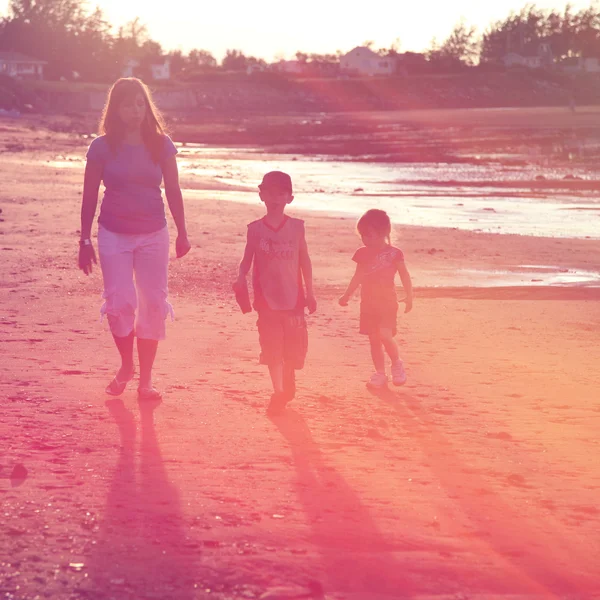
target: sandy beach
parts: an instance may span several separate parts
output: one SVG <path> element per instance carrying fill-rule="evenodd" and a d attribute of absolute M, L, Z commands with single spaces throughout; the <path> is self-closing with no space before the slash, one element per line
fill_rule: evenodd
<path fill-rule="evenodd" d="M 511 271 L 518 264 L 597 273 L 600 262 L 600 240 L 498 234 L 439 227 L 397 226 L 394 233 L 416 285 L 414 312 L 402 317 L 398 337 L 409 377 L 407 385 L 373 396 L 364 386 L 372 370 L 367 341 L 358 335 L 358 301 L 343 310 L 336 302 L 353 271 L 351 257 L 358 244 L 352 216 L 305 211 L 299 193 L 290 213 L 305 219 L 319 308 L 309 319 L 310 350 L 297 397 L 282 417 L 267 419 L 269 376 L 259 364 L 255 316 L 239 312 L 230 289 L 244 245 L 246 224 L 262 214 L 260 204 L 217 199 L 232 188 L 201 176 L 181 175 L 192 251 L 183 261 L 171 260 L 170 296 L 177 315 L 159 349 L 155 375 L 165 397 L 161 404 L 138 403 L 134 384 L 117 400 L 103 394 L 118 364 L 107 324 L 99 324 L 102 284 L 99 268 L 88 278 L 75 268 L 83 167 L 57 168 L 56 155 L 82 158 L 89 141 L 75 134 L 0 122 L 4 152 L 0 156 L 0 400 L 0 599 L 279 599 L 378 600 L 391 599 L 481 600 L 600 599 L 599 350 L 600 286 L 488 285 L 452 276 L 459 271 Z"/>

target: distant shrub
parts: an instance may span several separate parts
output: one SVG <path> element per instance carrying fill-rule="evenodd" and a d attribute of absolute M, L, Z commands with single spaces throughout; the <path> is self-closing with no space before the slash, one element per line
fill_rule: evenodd
<path fill-rule="evenodd" d="M 21 84 L 22 83 L 7 75 L 0 74 L 0 108 L 7 110 L 15 109 L 22 112 L 35 103 L 34 95 Z"/>

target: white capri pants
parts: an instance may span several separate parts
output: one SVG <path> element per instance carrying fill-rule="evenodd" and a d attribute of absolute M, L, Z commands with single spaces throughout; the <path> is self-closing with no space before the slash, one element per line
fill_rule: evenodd
<path fill-rule="evenodd" d="M 169 233 L 166 226 L 159 231 L 147 234 L 123 234 L 111 232 L 100 225 L 98 232 L 98 247 L 100 263 L 104 282 L 104 303 L 101 309 L 102 319 L 106 314 L 113 336 L 126 337 L 135 329 L 135 334 L 139 339 L 165 340 L 165 322 L 167 315 L 174 316 L 172 306 L 167 302 L 168 288 Z M 136 308 L 138 313 L 136 322 Z"/>

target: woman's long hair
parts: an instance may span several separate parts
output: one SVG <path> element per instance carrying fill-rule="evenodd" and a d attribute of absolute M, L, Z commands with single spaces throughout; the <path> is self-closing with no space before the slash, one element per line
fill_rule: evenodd
<path fill-rule="evenodd" d="M 146 107 L 145 117 L 141 125 L 142 140 L 150 153 L 153 161 L 159 163 L 164 147 L 165 126 L 163 118 L 153 101 L 149 88 L 139 79 L 133 78 L 121 78 L 114 83 L 109 92 L 100 122 L 99 131 L 100 135 L 106 135 L 110 147 L 114 152 L 125 137 L 125 127 L 119 115 L 119 108 L 122 102 L 140 93 L 143 95 Z"/>

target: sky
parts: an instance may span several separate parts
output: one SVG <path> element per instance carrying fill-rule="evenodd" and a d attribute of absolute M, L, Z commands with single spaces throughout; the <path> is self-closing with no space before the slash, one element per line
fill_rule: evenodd
<path fill-rule="evenodd" d="M 165 51 L 180 49 L 185 53 L 194 48 L 209 50 L 219 61 L 228 49 L 240 49 L 246 54 L 269 60 L 281 58 L 292 59 L 298 50 L 310 53 L 334 53 L 338 50 L 344 52 L 371 40 L 376 48 L 388 48 L 397 41 L 400 51 L 422 51 L 429 47 L 433 38 L 443 41 L 461 18 L 481 32 L 493 21 L 505 18 L 512 10 L 519 11 L 528 0 L 408 0 L 365 0 L 361 2 L 348 0 L 192 0 L 150 1 L 146 0 L 89 0 L 88 6 L 100 6 L 108 21 L 117 27 L 139 16 L 152 38 L 160 43 Z M 565 1 L 540 0 L 535 3 L 538 8 L 564 10 Z M 573 0 L 571 4 L 575 10 L 590 6 L 590 1 Z M 9 0 L 0 0 L 0 14 L 7 15 Z"/>

